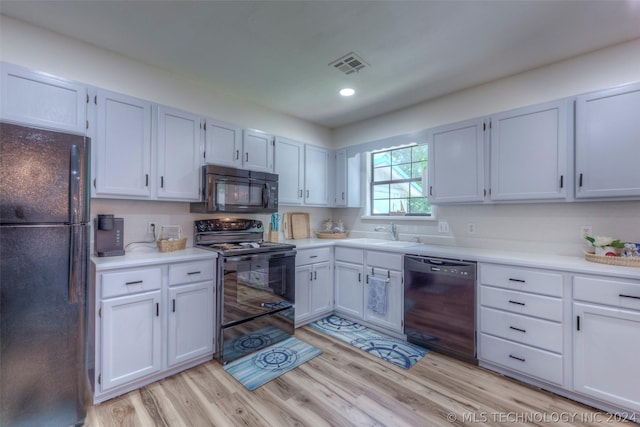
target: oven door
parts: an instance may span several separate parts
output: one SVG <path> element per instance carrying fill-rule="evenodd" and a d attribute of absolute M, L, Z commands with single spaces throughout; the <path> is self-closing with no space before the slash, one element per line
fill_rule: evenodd
<path fill-rule="evenodd" d="M 271 252 L 238 256 L 225 256 L 223 260 L 222 307 L 222 328 L 226 327 L 252 319 L 273 312 L 284 310 L 293 306 L 295 299 L 295 251 L 290 250 L 282 252 Z"/>

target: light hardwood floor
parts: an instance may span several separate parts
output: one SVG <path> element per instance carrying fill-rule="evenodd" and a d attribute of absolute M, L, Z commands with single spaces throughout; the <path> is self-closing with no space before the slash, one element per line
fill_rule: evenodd
<path fill-rule="evenodd" d="M 323 354 L 252 392 L 247 390 L 223 370 L 217 361 L 210 362 L 117 398 L 89 408 L 86 424 L 93 427 L 158 426 L 279 426 L 374 426 L 531 425 L 622 425 L 608 420 L 607 415 L 567 399 L 535 389 L 483 369 L 431 352 L 409 370 L 399 368 L 309 328 L 296 329 L 296 337 L 321 349 Z"/>

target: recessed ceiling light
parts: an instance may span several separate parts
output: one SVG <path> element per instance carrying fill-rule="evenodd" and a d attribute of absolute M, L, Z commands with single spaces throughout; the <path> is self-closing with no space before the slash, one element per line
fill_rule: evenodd
<path fill-rule="evenodd" d="M 341 96 L 347 97 L 351 96 L 355 94 L 355 90 L 351 88 L 344 88 L 339 91 L 339 92 Z"/>

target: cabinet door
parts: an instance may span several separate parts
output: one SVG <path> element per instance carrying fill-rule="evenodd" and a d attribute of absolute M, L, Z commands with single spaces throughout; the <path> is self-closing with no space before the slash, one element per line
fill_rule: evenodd
<path fill-rule="evenodd" d="M 161 291 L 156 291 L 130 296 L 103 300 L 102 304 L 101 327 L 101 363 L 102 367 L 101 384 L 102 391 L 121 385 L 157 372 L 161 369 L 161 322 L 160 311 Z"/>
<path fill-rule="evenodd" d="M 567 196 L 567 180 L 568 162 L 571 158 L 567 151 L 569 147 L 569 100 L 562 100 L 505 112 L 491 117 L 491 200 L 561 199 Z"/>
<path fill-rule="evenodd" d="M 213 353 L 214 325 L 214 286 L 213 281 L 173 287 L 169 288 L 168 327 L 168 365 L 171 366 L 201 356 Z"/>
<path fill-rule="evenodd" d="M 364 290 L 363 281 L 363 269 L 362 265 L 338 262 L 335 262 L 335 308 L 337 312 L 341 312 L 349 315 L 358 319 L 363 319 L 363 295 Z"/>
<path fill-rule="evenodd" d="M 4 120 L 56 130 L 81 134 L 86 134 L 87 95 L 87 87 L 77 83 L 27 69 L 10 64 L 2 63 L 1 72 L 0 117 Z"/>
<path fill-rule="evenodd" d="M 311 314 L 311 304 L 310 306 L 311 290 L 310 288 L 311 284 L 313 271 L 311 265 L 302 266 L 296 267 L 296 281 L 295 285 L 296 289 L 295 300 L 295 313 L 296 323 L 300 320 L 305 318 Z"/>
<path fill-rule="evenodd" d="M 157 197 L 160 199 L 194 201 L 200 201 L 199 185 L 200 167 L 201 120 L 199 116 L 166 107 L 160 106 L 158 110 L 158 129 L 157 133 L 158 157 Z"/>
<path fill-rule="evenodd" d="M 387 302 L 385 312 L 382 314 L 375 312 L 370 308 L 366 307 L 366 303 L 370 290 L 369 283 L 365 283 L 364 296 L 364 301 L 365 305 L 364 314 L 364 320 L 373 324 L 395 331 L 402 332 L 403 308 L 403 295 L 402 276 L 400 271 L 390 270 L 388 276 L 389 282 L 387 286 Z"/>
<path fill-rule="evenodd" d="M 348 158 L 346 149 L 336 151 L 335 156 L 335 207 L 361 207 L 361 198 L 360 194 L 361 186 L 361 181 L 360 176 L 361 170 L 360 153 Z"/>
<path fill-rule="evenodd" d="M 430 134 L 429 170 L 428 174 L 429 187 L 426 191 L 431 204 L 483 201 L 485 192 L 484 143 L 484 120 L 478 119 L 445 126 L 433 130 Z"/>
<path fill-rule="evenodd" d="M 311 311 L 314 315 L 331 312 L 333 309 L 333 284 L 331 272 L 331 266 L 329 262 L 324 262 L 313 265 L 313 280 L 311 284 Z"/>
<path fill-rule="evenodd" d="M 640 388 L 638 384 L 638 354 L 640 354 L 640 312 L 579 303 L 573 303 L 575 324 L 574 333 L 574 390 L 617 405 L 640 412 Z"/>
<path fill-rule="evenodd" d="M 305 149 L 305 204 L 314 205 L 328 205 L 328 189 L 327 185 L 328 179 L 329 157 L 329 151 L 323 148 L 306 144 Z"/>
<path fill-rule="evenodd" d="M 95 190 L 97 196 L 132 196 L 140 198 L 151 198 L 150 182 L 151 178 L 151 103 L 146 101 L 98 89 L 97 94 L 97 140 L 93 145 L 93 149 L 97 156 Z"/>
<path fill-rule="evenodd" d="M 274 172 L 279 176 L 278 200 L 280 205 L 301 205 L 303 202 L 304 168 L 304 144 L 283 138 L 277 136 L 275 150 L 275 161 Z"/>
<path fill-rule="evenodd" d="M 242 164 L 241 156 L 242 142 L 242 131 L 241 127 L 231 124 L 207 118 L 205 128 L 205 148 L 204 163 L 221 165 L 232 167 L 240 167 Z"/>
<path fill-rule="evenodd" d="M 258 131 L 245 129 L 243 135 L 243 147 L 242 160 L 244 169 L 273 173 L 274 136 Z"/>
<path fill-rule="evenodd" d="M 576 104 L 576 198 L 640 197 L 640 176 L 637 172 L 638 160 L 640 156 L 640 144 L 638 138 L 640 134 L 640 121 L 637 116 L 640 109 L 640 84 L 634 84 L 610 90 L 593 93 L 577 97 Z"/>

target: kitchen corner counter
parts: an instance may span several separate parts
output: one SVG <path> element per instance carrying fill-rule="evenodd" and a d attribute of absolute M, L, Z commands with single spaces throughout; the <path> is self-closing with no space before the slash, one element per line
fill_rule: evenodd
<path fill-rule="evenodd" d="M 214 259 L 218 256 L 216 252 L 201 249 L 192 247 L 185 248 L 187 249 L 170 252 L 161 252 L 156 249 L 145 251 L 130 251 L 121 256 L 107 257 L 103 257 L 91 256 L 91 260 L 95 266 L 96 270 L 100 271 L 130 267 L 169 263 L 193 260 L 208 259 Z"/>
<path fill-rule="evenodd" d="M 588 261 L 582 256 L 570 256 L 475 248 L 423 244 L 412 242 L 364 238 L 350 238 L 346 239 L 319 239 L 287 240 L 286 243 L 294 244 L 299 249 L 333 246 L 339 246 L 358 247 L 364 249 L 447 258 L 462 260 L 510 265 L 534 268 L 540 268 L 578 273 L 604 275 L 630 279 L 640 280 L 640 268 L 601 264 Z"/>

